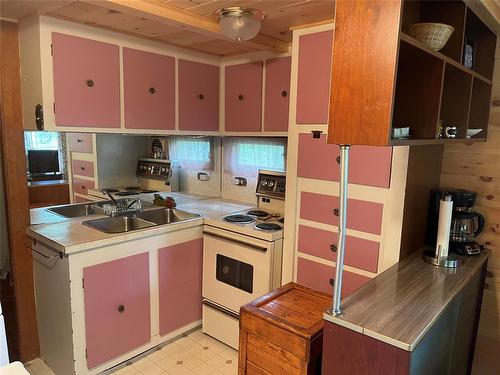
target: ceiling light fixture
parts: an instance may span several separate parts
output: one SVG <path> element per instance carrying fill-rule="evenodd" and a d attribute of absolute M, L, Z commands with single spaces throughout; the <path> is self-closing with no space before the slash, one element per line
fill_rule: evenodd
<path fill-rule="evenodd" d="M 221 8 L 214 13 L 218 20 L 222 33 L 231 39 L 238 41 L 243 41 L 250 40 L 258 34 L 261 26 L 262 21 L 266 16 L 264 13 L 258 10 L 254 9 L 239 7 L 228 7 L 226 8 Z"/>

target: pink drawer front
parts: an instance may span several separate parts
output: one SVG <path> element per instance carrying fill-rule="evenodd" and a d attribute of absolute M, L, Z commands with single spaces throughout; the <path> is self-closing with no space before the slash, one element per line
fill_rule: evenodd
<path fill-rule="evenodd" d="M 354 199 L 348 199 L 347 220 L 347 228 L 359 231 L 375 234 L 380 234 L 381 230 L 383 209 L 383 204 L 379 203 L 365 201 Z M 338 197 L 328 195 L 306 192 L 302 192 L 301 197 L 300 218 L 332 225 L 338 225 L 339 219 L 338 215 L 339 201 Z"/>
<path fill-rule="evenodd" d="M 336 260 L 336 253 L 331 250 L 332 245 L 336 246 L 338 242 L 338 233 L 323 230 L 303 225 L 299 225 L 298 250 L 303 253 L 305 253 L 325 259 L 330 260 Z M 346 236 L 345 264 L 357 268 L 376 273 L 378 268 L 379 243 L 377 242 L 350 236 Z"/>
<path fill-rule="evenodd" d="M 93 162 L 89 161 L 77 160 L 73 160 L 72 163 L 72 174 L 75 175 L 85 176 L 90 177 L 94 177 L 94 166 Z"/>
<path fill-rule="evenodd" d="M 67 133 L 67 146 L 70 151 L 74 152 L 89 153 L 93 153 L 93 149 L 92 134 L 90 133 Z"/>
<path fill-rule="evenodd" d="M 300 177 L 325 180 L 338 181 L 340 175 L 338 158 L 340 154 L 338 145 L 330 144 L 326 143 L 326 135 L 321 135 L 320 139 L 313 138 L 311 134 L 307 133 L 299 134 L 298 167 L 298 176 Z M 349 183 L 372 186 L 388 188 L 390 184 L 392 156 L 392 147 L 365 146 L 352 146 L 349 157 Z"/>
<path fill-rule="evenodd" d="M 88 193 L 88 189 L 92 189 L 96 187 L 95 186 L 94 182 L 88 180 L 78 179 L 74 179 L 73 182 L 73 192 L 79 194 L 83 195 L 87 195 Z"/>
<path fill-rule="evenodd" d="M 89 200 L 85 198 L 75 194 L 74 197 L 74 203 L 85 203 L 89 202 Z"/>
<path fill-rule="evenodd" d="M 333 294 L 333 287 L 330 282 L 330 279 L 334 279 L 335 275 L 335 268 L 299 257 L 297 267 L 297 283 L 301 284 L 328 294 Z M 358 289 L 371 279 L 368 277 L 344 270 L 342 284 L 342 297 L 344 298 Z"/>

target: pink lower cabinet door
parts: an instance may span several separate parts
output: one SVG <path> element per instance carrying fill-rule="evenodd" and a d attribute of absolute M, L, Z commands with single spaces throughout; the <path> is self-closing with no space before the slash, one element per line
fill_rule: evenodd
<path fill-rule="evenodd" d="M 339 222 L 339 199 L 335 196 L 305 192 L 301 192 L 300 214 L 300 218 L 337 226 Z M 364 201 L 355 199 L 348 199 L 347 218 L 347 228 L 355 230 L 379 235 L 381 232 L 383 209 L 383 204 L 375 202 Z"/>
<path fill-rule="evenodd" d="M 298 251 L 304 253 L 325 259 L 335 261 L 336 259 L 336 252 L 338 240 L 338 233 L 315 228 L 303 225 L 299 225 L 298 244 Z M 375 273 L 377 273 L 378 265 L 379 243 L 374 241 L 359 238 L 347 235 L 344 264 Z"/>
<path fill-rule="evenodd" d="M 320 139 L 314 138 L 308 133 L 301 133 L 299 137 L 298 164 L 298 177 L 335 181 L 339 181 L 340 173 L 339 165 L 340 163 L 340 151 L 338 145 L 326 143 L 326 135 L 321 135 Z M 349 158 L 349 183 L 387 188 L 390 186 L 391 169 L 392 161 L 392 147 L 362 146 L 352 146 Z"/>
<path fill-rule="evenodd" d="M 165 56 L 123 47 L 124 105 L 125 127 L 129 129 L 166 129 L 171 130 L 175 128 L 175 62 L 173 57 Z"/>
<path fill-rule="evenodd" d="M 87 366 L 91 368 L 117 357 L 149 342 L 151 337 L 150 306 L 150 294 L 149 253 L 135 255 L 84 268 L 83 272 L 86 338 L 87 350 Z"/>
<path fill-rule="evenodd" d="M 335 273 L 335 267 L 323 264 L 299 257 L 297 265 L 297 282 L 301 284 L 323 292 L 329 294 L 333 294 L 333 289 Z M 358 289 L 371 278 L 355 273 L 344 270 L 343 274 L 342 289 L 342 297 L 344 298 Z"/>
<path fill-rule="evenodd" d="M 232 132 L 261 132 L 262 93 L 262 80 L 263 62 L 253 62 L 249 63 L 229 66 L 225 67 L 225 131 Z"/>
<path fill-rule="evenodd" d="M 300 36 L 299 41 L 298 71 L 297 88 L 297 100 L 296 123 L 310 123 L 323 124 L 328 122 L 329 100 L 331 66 L 333 35 L 333 31 L 325 31 L 312 34 Z"/>
<path fill-rule="evenodd" d="M 159 325 L 160 335 L 165 335 L 188 324 L 201 320 L 202 302 L 202 254 L 203 240 L 200 238 L 164 248 L 158 250 L 159 284 Z"/>
<path fill-rule="evenodd" d="M 84 127 L 115 128 L 120 127 L 120 76 L 119 47 L 115 45 L 52 32 L 54 96 L 55 122 L 57 126 L 75 126 Z"/>
<path fill-rule="evenodd" d="M 178 64 L 179 96 L 179 129 L 190 131 L 219 131 L 219 67 L 217 66 L 183 60 L 179 60 Z"/>
<path fill-rule="evenodd" d="M 264 131 L 288 131 L 289 107 L 289 95 L 291 71 L 291 57 L 281 57 L 272 59 L 266 60 L 265 99 L 265 103 L 264 108 L 265 112 L 264 121 Z"/>

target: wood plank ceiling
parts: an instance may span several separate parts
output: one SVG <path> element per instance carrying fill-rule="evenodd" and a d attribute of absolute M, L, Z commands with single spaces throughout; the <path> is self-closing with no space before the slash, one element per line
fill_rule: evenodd
<path fill-rule="evenodd" d="M 262 50 L 286 51 L 291 41 L 291 29 L 304 25 L 333 21 L 334 7 L 334 0 L 156 0 L 93 0 L 71 1 L 41 1 L 1 0 L 1 17 L 19 19 L 34 12 L 57 18 L 107 29 L 216 55 L 224 56 L 240 54 Z M 251 41 L 240 43 L 224 38 L 212 13 L 219 8 L 238 5 L 258 9 L 266 13 L 267 17 L 263 22 L 260 34 Z"/>

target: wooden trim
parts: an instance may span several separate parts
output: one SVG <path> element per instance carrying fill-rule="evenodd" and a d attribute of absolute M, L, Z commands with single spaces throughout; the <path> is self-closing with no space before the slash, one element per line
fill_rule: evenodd
<path fill-rule="evenodd" d="M 189 30 L 204 35 L 208 35 L 217 39 L 229 40 L 221 31 L 218 23 L 215 18 L 203 16 L 165 4 L 160 5 L 142 0 L 134 0 L 133 2 L 128 0 L 106 0 L 102 1 L 88 0 L 83 0 L 85 2 L 112 10 L 121 12 L 157 21 L 166 25 L 178 27 L 182 30 Z M 260 34 L 251 40 L 242 42 L 241 45 L 263 50 L 272 50 L 280 53 L 284 53 L 288 52 L 289 46 L 288 42 L 275 38 Z"/>
<path fill-rule="evenodd" d="M 21 361 L 27 361 L 39 356 L 39 345 L 33 282 L 31 245 L 25 233 L 26 227 L 29 222 L 28 199 L 28 193 L 26 177 L 26 163 L 24 151 L 24 139 L 22 117 L 21 86 L 19 52 L 18 24 L 2 21 L 0 25 L 1 44 L 2 48 L 1 59 L 1 92 L 0 115 L 0 131 L 5 193 L 11 264 L 11 268 L 16 304 L 18 327 L 19 353 Z"/>
<path fill-rule="evenodd" d="M 325 25 L 330 24 L 334 24 L 334 18 L 331 18 L 323 20 L 309 23 L 308 23 L 290 27 L 289 30 L 293 31 L 296 30 L 304 29 L 313 27 Z"/>

